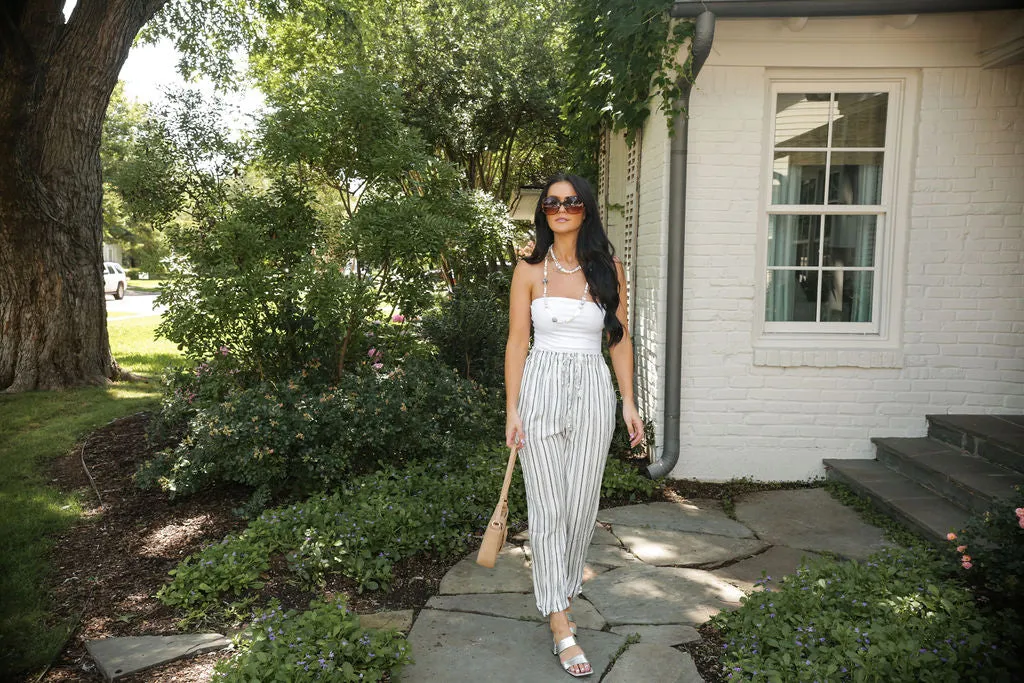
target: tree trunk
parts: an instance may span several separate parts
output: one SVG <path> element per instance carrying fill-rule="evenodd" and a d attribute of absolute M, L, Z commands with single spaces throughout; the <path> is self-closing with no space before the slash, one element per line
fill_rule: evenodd
<path fill-rule="evenodd" d="M 0 160 L 0 274 L 0 390 L 11 392 L 103 384 L 121 374 L 109 350 L 102 279 L 102 184 L 99 151 L 106 106 L 135 35 L 166 0 L 80 0 L 67 24 L 62 15 L 63 0 L 10 0 L 0 12 Z"/>

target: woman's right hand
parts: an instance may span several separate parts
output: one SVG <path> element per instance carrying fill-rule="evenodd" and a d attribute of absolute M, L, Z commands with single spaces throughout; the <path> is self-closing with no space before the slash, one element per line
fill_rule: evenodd
<path fill-rule="evenodd" d="M 525 443 L 525 433 L 523 429 L 522 422 L 517 411 L 508 411 L 506 421 L 506 445 L 510 448 L 514 446 L 522 447 Z"/>

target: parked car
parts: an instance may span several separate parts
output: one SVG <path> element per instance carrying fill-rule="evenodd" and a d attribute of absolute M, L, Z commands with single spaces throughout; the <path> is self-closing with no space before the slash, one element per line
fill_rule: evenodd
<path fill-rule="evenodd" d="M 119 300 L 123 298 L 126 290 L 128 277 L 123 269 L 119 264 L 112 262 L 104 262 L 103 266 L 104 288 L 104 293 L 113 293 L 115 299 Z"/>

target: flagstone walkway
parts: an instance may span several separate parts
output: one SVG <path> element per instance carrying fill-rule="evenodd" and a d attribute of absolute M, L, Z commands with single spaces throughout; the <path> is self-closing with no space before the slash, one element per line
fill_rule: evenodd
<path fill-rule="evenodd" d="M 734 521 L 726 515 L 717 501 L 696 500 L 680 504 L 660 502 L 601 510 L 588 556 L 582 597 L 574 601 L 573 612 L 579 628 L 578 638 L 595 671 L 588 680 L 610 683 L 696 683 L 702 681 L 690 655 L 677 646 L 701 639 L 696 629 L 721 610 L 739 607 L 741 596 L 755 590 L 763 571 L 776 580 L 795 571 L 803 558 L 825 552 L 861 560 L 886 546 L 881 530 L 867 524 L 821 488 L 754 493 L 737 500 Z M 475 555 L 469 555 L 444 576 L 437 594 L 416 617 L 409 636 L 416 662 L 400 673 L 402 683 L 540 683 L 570 680 L 551 653 L 551 632 L 536 607 L 532 590 L 529 535 L 525 531 L 505 545 L 493 570 L 475 565 Z M 633 632 L 641 637 L 615 658 Z"/>

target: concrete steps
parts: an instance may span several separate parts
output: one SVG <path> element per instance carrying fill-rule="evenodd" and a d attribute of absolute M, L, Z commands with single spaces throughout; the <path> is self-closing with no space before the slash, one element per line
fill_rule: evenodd
<path fill-rule="evenodd" d="M 928 438 L 875 438 L 876 460 L 824 459 L 828 478 L 845 483 L 859 494 L 868 498 L 882 511 L 932 540 L 943 541 L 947 533 L 960 530 L 972 514 L 978 514 L 991 508 L 994 502 L 1013 494 L 1013 486 L 1024 485 L 1024 416 L 928 416 Z"/>

